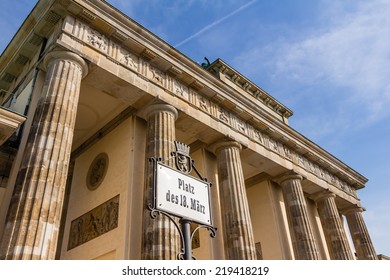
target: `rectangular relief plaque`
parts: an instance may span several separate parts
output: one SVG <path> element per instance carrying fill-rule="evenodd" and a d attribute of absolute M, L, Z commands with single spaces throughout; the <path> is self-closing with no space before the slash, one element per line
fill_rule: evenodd
<path fill-rule="evenodd" d="M 68 250 L 72 249 L 93 239 L 110 231 L 114 229 L 118 226 L 119 202 L 119 194 L 113 198 L 107 201 L 72 221 L 71 223 L 68 246 Z"/>

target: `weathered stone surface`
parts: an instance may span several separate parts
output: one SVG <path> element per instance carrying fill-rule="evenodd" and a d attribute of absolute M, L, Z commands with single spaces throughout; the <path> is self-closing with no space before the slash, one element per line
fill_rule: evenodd
<path fill-rule="evenodd" d="M 226 141 L 217 143 L 214 147 L 217 157 L 221 210 L 222 222 L 223 226 L 226 255 L 228 259 L 252 260 L 256 259 L 256 250 L 254 242 L 253 232 L 246 192 L 245 185 L 240 156 L 241 145 L 234 141 Z"/>
<path fill-rule="evenodd" d="M 149 209 L 147 209 L 147 205 L 151 203 L 153 198 L 152 183 L 153 169 L 149 163 L 147 171 L 145 194 L 145 200 L 143 232 L 142 259 L 169 260 L 176 259 L 180 249 L 180 243 L 179 235 L 175 226 L 168 218 L 162 215 L 158 215 L 156 219 L 151 218 Z M 170 153 L 175 150 L 174 142 L 175 138 L 175 121 L 177 117 L 177 111 L 173 106 L 165 104 L 152 104 L 146 110 L 145 117 L 148 122 L 147 137 L 147 145 L 146 158 L 147 160 L 152 157 L 159 158 L 166 160 L 170 157 Z M 173 161 L 166 161 L 165 164 L 173 167 Z"/>
<path fill-rule="evenodd" d="M 351 236 L 356 250 L 357 259 L 362 260 L 376 260 L 377 256 L 372 242 L 366 226 L 362 214 L 363 208 L 359 207 L 353 207 L 344 211 L 348 224 L 350 231 Z"/>
<path fill-rule="evenodd" d="M 349 260 L 354 259 L 350 246 L 348 242 L 347 236 L 341 221 L 339 212 L 338 212 L 335 200 L 336 195 L 328 191 L 324 191 L 317 194 L 314 198 L 317 204 L 319 214 L 322 226 L 328 247 L 331 259 L 336 260 Z"/>
<path fill-rule="evenodd" d="M 292 236 L 293 247 L 295 255 L 295 259 L 302 260 L 315 260 L 319 259 L 319 256 L 312 229 L 310 223 L 304 195 L 301 183 L 303 177 L 294 172 L 289 172 L 277 180 L 282 187 L 283 197 L 284 195 L 288 220 L 289 220 L 290 231 Z"/>
<path fill-rule="evenodd" d="M 7 218 L 6 226 L 1 245 L 1 259 L 54 259 L 63 200 L 70 155 L 81 80 L 83 76 L 87 74 L 87 66 L 83 59 L 74 53 L 59 51 L 55 51 L 48 54 L 44 60 L 47 67 L 46 77 L 41 96 L 34 118 L 23 160 L 16 182 L 15 188 Z"/>

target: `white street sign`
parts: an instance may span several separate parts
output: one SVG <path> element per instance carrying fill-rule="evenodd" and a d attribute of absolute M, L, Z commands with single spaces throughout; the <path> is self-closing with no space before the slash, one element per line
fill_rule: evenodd
<path fill-rule="evenodd" d="M 176 216 L 180 217 L 206 225 L 212 225 L 210 206 L 209 184 L 207 183 L 158 163 L 157 166 L 156 202 L 156 209 L 162 210 Z"/>

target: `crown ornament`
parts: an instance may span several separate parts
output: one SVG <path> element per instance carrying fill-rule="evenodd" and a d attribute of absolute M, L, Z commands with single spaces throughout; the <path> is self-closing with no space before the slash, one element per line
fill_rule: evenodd
<path fill-rule="evenodd" d="M 190 151 L 190 147 L 187 145 L 183 143 L 177 141 L 173 142 L 175 143 L 176 151 L 171 154 L 175 156 L 175 158 L 176 168 L 182 172 L 188 174 L 192 169 L 192 161 L 190 155 L 189 156 Z"/>
<path fill-rule="evenodd" d="M 190 147 L 187 145 L 183 143 L 176 141 L 175 142 L 176 152 L 186 156 L 189 156 L 190 152 Z"/>

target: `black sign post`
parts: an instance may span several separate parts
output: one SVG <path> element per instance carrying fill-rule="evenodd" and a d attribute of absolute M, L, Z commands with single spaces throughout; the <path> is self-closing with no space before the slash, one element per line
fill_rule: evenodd
<path fill-rule="evenodd" d="M 182 230 L 183 234 L 184 242 L 184 260 L 192 260 L 192 240 L 191 236 L 190 227 L 191 221 L 190 221 L 186 219 L 181 219 Z"/>

